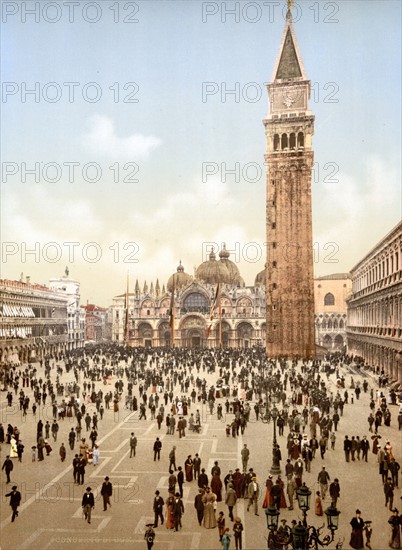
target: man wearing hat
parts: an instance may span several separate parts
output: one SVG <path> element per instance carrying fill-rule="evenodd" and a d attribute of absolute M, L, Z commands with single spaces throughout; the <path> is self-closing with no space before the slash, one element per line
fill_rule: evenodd
<path fill-rule="evenodd" d="M 144 535 L 144 539 L 146 540 L 148 550 L 151 550 L 152 546 L 153 546 L 155 537 L 156 535 L 154 530 L 153 529 L 153 525 L 154 524 L 150 523 L 146 525 L 147 529 Z"/>
<path fill-rule="evenodd" d="M 361 442 L 362 460 L 368 461 L 368 457 L 369 443 L 366 436 L 363 436 L 363 438 Z"/>
<path fill-rule="evenodd" d="M 249 448 L 248 450 L 246 443 L 244 446 L 242 450 L 241 451 L 242 464 L 243 468 L 243 472 L 246 472 L 250 454 Z"/>
<path fill-rule="evenodd" d="M 240 517 L 236 516 L 234 522 L 233 529 L 235 541 L 235 546 L 236 550 L 242 550 L 242 532 L 244 528 L 243 527 Z"/>
<path fill-rule="evenodd" d="M 109 476 L 106 476 L 102 485 L 101 489 L 101 493 L 103 500 L 103 511 L 107 511 L 107 506 L 108 504 L 110 508 L 111 507 L 110 498 L 112 495 L 112 485 L 109 480 Z"/>
<path fill-rule="evenodd" d="M 12 513 L 13 511 L 11 522 L 14 522 L 16 516 L 18 516 L 18 512 L 17 510 L 20 504 L 21 500 L 21 493 L 17 490 L 17 486 L 14 485 L 11 492 L 6 494 L 5 496 L 10 498 L 10 505 L 12 509 Z"/>
<path fill-rule="evenodd" d="M 10 483 L 11 479 L 10 478 L 10 474 L 13 469 L 13 463 L 9 455 L 7 455 L 2 467 L 2 470 L 5 470 L 7 480 L 6 483 Z"/>
<path fill-rule="evenodd" d="M 289 510 L 293 510 L 293 500 L 296 493 L 297 487 L 297 485 L 294 477 L 292 475 L 292 478 L 288 481 L 286 491 L 287 489 L 287 493 L 289 500 Z"/>
<path fill-rule="evenodd" d="M 175 495 L 173 502 L 172 509 L 174 521 L 174 531 L 178 531 L 180 530 L 178 529 L 182 527 L 181 519 L 184 512 L 184 506 L 182 501 L 180 497 L 180 493 L 176 492 Z"/>
<path fill-rule="evenodd" d="M 155 517 L 154 526 L 154 527 L 158 527 L 158 520 L 160 519 L 162 526 L 164 522 L 163 509 L 164 504 L 164 500 L 160 495 L 159 489 L 155 492 L 155 496 L 153 504 L 153 509 Z"/>
<path fill-rule="evenodd" d="M 204 489 L 200 488 L 199 487 L 198 493 L 195 497 L 194 504 L 195 510 L 196 508 L 197 518 L 198 522 L 201 527 L 202 523 L 204 515 L 204 505 L 203 501 Z"/>
<path fill-rule="evenodd" d="M 324 466 L 322 466 L 322 470 L 319 472 L 317 480 L 319 482 L 320 486 L 321 493 L 322 499 L 325 499 L 328 487 L 328 482 L 330 481 L 330 477 Z"/>
<path fill-rule="evenodd" d="M 333 482 L 330 484 L 329 488 L 329 492 L 331 499 L 331 505 L 336 508 L 337 501 L 340 496 L 340 487 L 338 478 L 335 478 Z"/>
<path fill-rule="evenodd" d="M 90 525 L 91 521 L 91 512 L 94 507 L 95 502 L 94 501 L 94 496 L 92 492 L 91 491 L 91 487 L 87 487 L 82 499 L 82 507 L 83 509 L 84 517 L 88 522 Z"/>
<path fill-rule="evenodd" d="M 281 520 L 281 526 L 279 526 L 278 531 L 278 536 L 282 538 L 282 540 L 289 540 L 290 538 L 291 533 L 290 528 L 286 523 L 287 523 L 287 519 L 283 518 Z"/>
<path fill-rule="evenodd" d="M 258 512 L 258 500 L 260 492 L 260 488 L 258 482 L 257 484 L 256 476 L 253 476 L 250 483 L 249 483 L 247 491 L 248 491 L 248 497 L 249 501 L 247 509 L 248 512 L 250 508 L 250 506 L 254 506 L 254 511 L 255 515 L 259 515 Z"/>
<path fill-rule="evenodd" d="M 225 503 L 228 507 L 229 517 L 232 522 L 234 519 L 233 512 L 233 508 L 235 505 L 237 501 L 237 496 L 232 483 L 228 483 L 228 487 L 226 492 Z"/>

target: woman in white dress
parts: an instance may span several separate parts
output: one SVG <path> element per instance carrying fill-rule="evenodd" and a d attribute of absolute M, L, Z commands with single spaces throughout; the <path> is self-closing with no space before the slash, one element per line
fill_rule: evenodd
<path fill-rule="evenodd" d="M 14 436 L 15 435 L 12 435 L 10 441 L 11 449 L 10 447 L 10 452 L 9 454 L 10 458 L 16 458 L 18 457 L 17 446 L 17 442 Z"/>
<path fill-rule="evenodd" d="M 98 447 L 95 443 L 92 454 L 93 456 L 93 465 L 96 466 L 99 462 L 99 460 L 100 452 Z"/>

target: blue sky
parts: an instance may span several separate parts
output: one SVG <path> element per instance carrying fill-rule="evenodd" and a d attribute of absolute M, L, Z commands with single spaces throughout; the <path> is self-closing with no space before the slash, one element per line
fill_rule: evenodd
<path fill-rule="evenodd" d="M 107 307 L 113 295 L 122 291 L 128 269 L 132 280 L 165 282 L 181 260 L 189 274 L 205 259 L 205 242 L 225 242 L 248 285 L 265 264 L 265 223 L 264 130 L 262 122 L 269 108 L 265 83 L 270 81 L 284 26 L 281 2 L 226 2 L 226 6 L 237 10 L 237 15 L 224 14 L 224 2 L 189 1 L 120 2 L 117 24 L 116 2 L 97 2 L 95 8 L 81 0 L 70 23 L 68 8 L 63 2 L 41 2 L 37 17 L 22 14 L 22 3 L 3 1 L 2 48 L 2 240 L 9 245 L 2 251 L 2 277 L 19 278 L 21 271 L 39 283 L 61 274 L 68 263 L 71 276 L 81 281 L 83 298 Z M 316 275 L 347 271 L 401 219 L 400 129 L 401 33 L 401 7 L 399 1 L 352 0 L 336 2 L 295 2 L 295 28 L 305 67 L 313 86 L 310 107 L 316 117 L 313 144 L 317 166 L 313 184 L 313 221 Z M 39 181 L 29 174 L 23 182 L 24 165 L 30 168 L 40 162 Z M 38 83 L 39 99 L 23 93 Z M 73 182 L 69 181 L 68 163 L 77 163 Z M 123 18 L 136 11 L 137 23 L 124 23 Z M 239 177 L 228 173 L 225 180 L 222 168 L 233 170 L 237 165 Z M 67 82 L 74 82 L 74 98 L 69 98 Z M 325 261 L 330 250 L 336 250 L 334 263 Z M 84 181 L 96 178 L 91 164 L 97 164 L 99 181 Z M 217 93 L 202 97 L 206 85 Z M 70 254 L 67 242 L 78 243 Z M 88 101 L 101 91 L 100 101 Z M 36 246 L 37 255 L 25 253 Z M 217 173 L 205 177 L 206 168 Z M 225 88 L 239 93 L 225 95 Z M 88 23 L 96 14 L 100 21 Z M 54 24 L 45 20 L 60 17 Z"/>

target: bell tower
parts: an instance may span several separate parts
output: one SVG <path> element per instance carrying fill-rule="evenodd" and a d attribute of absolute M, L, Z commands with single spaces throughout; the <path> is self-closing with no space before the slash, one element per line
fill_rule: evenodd
<path fill-rule="evenodd" d="M 267 353 L 268 357 L 295 357 L 310 358 L 315 357 L 314 290 L 312 227 L 311 180 L 313 162 L 312 138 L 314 131 L 314 116 L 309 109 L 310 82 L 307 78 L 297 42 L 292 20 L 291 7 L 292 2 L 288 0 L 288 10 L 281 44 L 271 80 L 267 87 L 270 105 L 267 117 L 264 121 L 266 141 L 266 204 L 267 260 L 266 277 Z"/>

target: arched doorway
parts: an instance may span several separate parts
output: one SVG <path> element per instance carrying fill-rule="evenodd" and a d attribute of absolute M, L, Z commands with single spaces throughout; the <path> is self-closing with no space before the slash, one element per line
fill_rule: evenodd
<path fill-rule="evenodd" d="M 180 326 L 181 336 L 181 342 L 183 347 L 190 348 L 196 348 L 205 347 L 206 343 L 206 331 L 205 320 L 201 317 L 192 315 L 185 318 L 182 322 Z"/>
<path fill-rule="evenodd" d="M 237 330 L 237 335 L 238 347 L 246 348 L 251 347 L 252 343 L 253 333 L 253 328 L 251 324 L 247 322 L 243 322 L 238 325 Z"/>
<path fill-rule="evenodd" d="M 158 329 L 159 341 L 159 345 L 161 346 L 170 347 L 171 345 L 171 333 L 169 324 L 165 321 L 160 324 Z"/>
<path fill-rule="evenodd" d="M 326 334 L 323 339 L 324 345 L 327 349 L 331 349 L 332 347 L 332 339 L 330 335 Z"/>
<path fill-rule="evenodd" d="M 141 346 L 148 347 L 152 347 L 153 334 L 153 330 L 151 325 L 148 323 L 141 323 L 139 326 L 138 330 L 139 334 L 139 345 Z"/>
<path fill-rule="evenodd" d="M 343 348 L 344 344 L 344 339 L 342 335 L 338 334 L 338 336 L 337 334 L 334 340 L 335 345 L 335 349 L 336 348 L 340 350 Z"/>

